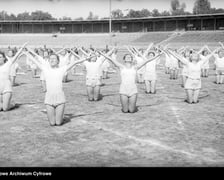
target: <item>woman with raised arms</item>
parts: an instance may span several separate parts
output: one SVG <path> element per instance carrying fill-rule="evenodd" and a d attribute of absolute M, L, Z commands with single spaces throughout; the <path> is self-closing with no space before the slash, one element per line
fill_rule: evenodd
<path fill-rule="evenodd" d="M 18 51 L 13 57 L 10 57 L 6 58 L 5 54 L 2 52 L 0 52 L 0 111 L 7 111 L 13 108 L 14 106 L 15 105 L 11 104 L 12 92 L 12 83 L 10 79 L 10 71 L 12 66 L 16 61 L 21 53 L 26 44 L 26 42 Z"/>
<path fill-rule="evenodd" d="M 160 54 L 150 59 L 146 59 L 143 55 L 142 57 L 144 60 L 144 62 L 143 63 L 138 65 L 134 65 L 133 56 L 132 58 L 131 54 L 126 54 L 123 56 L 124 64 L 122 64 L 116 60 L 115 60 L 100 52 L 100 53 L 118 67 L 120 71 L 121 81 L 120 90 L 119 92 L 120 96 L 120 100 L 122 107 L 122 112 L 127 113 L 135 113 L 137 110 L 136 106 L 138 90 L 137 91 L 136 79 L 137 71 L 149 62 L 155 60 L 160 57 Z"/>
<path fill-rule="evenodd" d="M 38 57 L 38 60 L 37 60 L 31 56 L 30 57 L 33 62 L 43 71 L 45 77 L 46 83 L 46 91 L 44 104 L 46 105 L 46 108 L 49 122 L 51 126 L 59 126 L 63 124 L 63 118 L 66 100 L 65 99 L 65 95 L 63 89 L 63 78 L 66 72 L 68 71 L 74 66 L 79 63 L 81 63 L 92 57 L 89 57 L 73 62 L 72 61 L 69 65 L 59 66 L 60 60 L 58 55 L 56 54 L 51 54 L 49 57 L 49 63 L 47 64 L 43 58 Z M 28 57 L 30 52 L 31 54 L 35 55 L 35 54 L 32 50 L 28 48 L 29 54 L 27 52 Z"/>

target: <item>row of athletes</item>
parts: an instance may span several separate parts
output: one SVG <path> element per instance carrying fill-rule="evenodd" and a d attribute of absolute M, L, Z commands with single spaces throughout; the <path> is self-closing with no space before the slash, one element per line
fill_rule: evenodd
<path fill-rule="evenodd" d="M 187 68 L 187 78 L 184 85 L 187 95 L 187 103 L 198 103 L 198 98 L 201 87 L 201 68 L 208 62 L 210 58 L 203 58 L 200 56 L 200 52 L 192 52 L 188 58 L 184 57 L 182 53 L 178 53 L 178 51 L 165 47 L 158 47 L 151 43 L 147 49 L 142 52 L 133 47 L 127 47 L 127 50 L 131 53 L 123 55 L 123 63 L 112 56 L 117 52 L 116 48 L 112 48 L 108 52 L 104 52 L 97 50 L 93 50 L 89 49 L 88 51 L 81 49 L 82 55 L 79 54 L 71 49 L 66 53 L 63 64 L 59 64 L 63 61 L 57 53 L 53 52 L 48 55 L 48 59 L 46 59 L 24 44 L 13 57 L 6 57 L 4 53 L 0 52 L 0 109 L 4 111 L 10 110 L 14 105 L 10 103 L 12 96 L 12 84 L 10 78 L 10 74 L 11 68 L 15 63 L 19 56 L 25 55 L 40 69 L 46 85 L 45 103 L 49 121 L 51 126 L 63 124 L 63 118 L 66 100 L 63 88 L 63 80 L 69 71 L 78 64 L 83 63 L 86 69 L 86 84 L 89 101 L 98 101 L 100 92 L 100 70 L 103 63 L 107 60 L 114 64 L 114 66 L 118 68 L 121 78 L 120 90 L 119 91 L 122 108 L 122 112 L 127 113 L 132 113 L 136 112 L 136 106 L 138 90 L 137 89 L 136 78 L 139 70 L 144 69 L 144 77 L 146 84 L 146 93 L 151 92 L 151 87 L 155 90 L 156 86 L 151 84 L 157 80 L 156 71 L 156 66 L 160 60 L 162 54 L 176 59 L 184 64 Z M 217 75 L 221 76 L 224 69 L 222 66 L 224 59 L 224 50 L 222 45 L 220 48 L 210 52 L 209 57 L 214 56 L 216 59 Z M 136 60 L 137 55 L 141 62 Z M 75 57 L 71 60 L 70 56 L 74 56 Z M 206 45 L 204 48 L 208 48 Z"/>

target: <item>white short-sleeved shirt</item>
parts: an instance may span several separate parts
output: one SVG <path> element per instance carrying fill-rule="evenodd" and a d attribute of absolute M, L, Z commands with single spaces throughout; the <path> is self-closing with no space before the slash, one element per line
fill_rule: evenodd
<path fill-rule="evenodd" d="M 136 70 L 133 66 L 132 68 L 122 68 L 120 72 L 121 78 L 121 84 L 124 85 L 130 86 L 136 84 Z"/>
<path fill-rule="evenodd" d="M 101 72 L 101 67 L 102 61 L 99 59 L 98 59 L 94 62 L 85 61 L 83 64 L 85 65 L 86 71 L 86 77 L 89 78 L 99 78 L 101 73 L 100 70 Z"/>
<path fill-rule="evenodd" d="M 11 61 L 7 61 L 6 63 L 0 66 L 0 83 L 1 83 L 5 80 L 9 79 L 10 73 L 10 69 L 12 65 Z"/>
<path fill-rule="evenodd" d="M 18 63 L 14 63 L 14 65 L 13 63 L 10 69 L 10 76 L 16 76 L 16 70 L 17 70 L 19 66 Z"/>
<path fill-rule="evenodd" d="M 188 64 L 188 78 L 195 79 L 201 79 L 201 70 L 203 63 L 201 60 L 200 62 L 196 63 L 197 64 L 190 62 Z"/>
<path fill-rule="evenodd" d="M 215 63 L 218 68 L 224 68 L 224 57 L 221 58 L 217 55 L 215 55 Z"/>
<path fill-rule="evenodd" d="M 67 65 L 69 62 L 69 57 L 67 55 L 63 56 L 60 55 L 59 58 L 60 58 L 59 67 L 61 67 Z"/>
<path fill-rule="evenodd" d="M 202 66 L 202 68 L 209 68 L 209 62 L 208 58 L 210 58 L 208 56 L 200 55 L 200 59 L 203 61 L 205 61 L 205 62 Z"/>
<path fill-rule="evenodd" d="M 105 60 L 102 65 L 102 69 L 105 70 L 107 70 L 110 66 L 110 64 L 108 60 Z"/>
<path fill-rule="evenodd" d="M 57 68 L 52 68 L 48 66 L 45 66 L 41 69 L 43 69 L 43 71 L 45 78 L 46 82 L 46 86 L 47 92 L 52 93 L 50 92 L 54 93 L 57 92 L 61 92 L 63 91 L 62 86 L 63 77 L 66 72 L 67 68 L 67 66 L 65 66 Z"/>
<path fill-rule="evenodd" d="M 156 64 L 158 63 L 157 60 L 155 60 L 148 62 L 145 66 L 145 70 L 146 72 L 150 72 L 150 74 L 156 73 Z"/>
<path fill-rule="evenodd" d="M 174 68 L 178 68 L 179 67 L 178 60 L 177 59 L 173 57 L 174 58 L 170 58 L 170 67 Z"/>
<path fill-rule="evenodd" d="M 169 67 L 170 65 L 170 58 L 166 53 L 165 55 L 165 66 Z"/>

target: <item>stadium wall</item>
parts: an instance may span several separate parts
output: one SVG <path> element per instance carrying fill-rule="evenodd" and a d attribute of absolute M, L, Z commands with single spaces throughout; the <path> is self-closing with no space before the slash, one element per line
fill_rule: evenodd
<path fill-rule="evenodd" d="M 212 30 L 224 30 L 224 14 L 208 14 L 206 15 L 198 15 L 176 16 L 159 17 L 143 18 L 138 18 L 120 19 L 112 20 L 112 32 L 145 32 L 168 31 L 173 31 L 180 30 L 189 31 Z M 109 20 L 101 20 L 79 21 L 43 21 L 36 21 L 0 21 L 0 33 L 109 33 Z"/>

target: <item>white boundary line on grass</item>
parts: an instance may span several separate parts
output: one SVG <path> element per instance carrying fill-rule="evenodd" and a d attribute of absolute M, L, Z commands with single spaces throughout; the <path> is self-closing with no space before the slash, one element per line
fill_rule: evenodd
<path fill-rule="evenodd" d="M 193 154 L 193 153 L 178 149 L 175 149 L 169 146 L 165 145 L 158 141 L 153 139 L 143 139 L 135 137 L 131 135 L 126 134 L 118 131 L 115 131 L 111 129 L 102 126 L 101 127 L 99 123 L 92 123 L 88 121 L 84 120 L 80 120 L 84 123 L 87 124 L 89 124 L 97 129 L 100 129 L 105 131 L 116 135 L 123 138 L 127 138 L 135 141 L 141 144 L 148 145 L 156 146 L 160 148 L 165 150 L 170 151 L 177 153 L 185 154 L 187 156 L 192 159 L 195 158 L 200 158 L 200 160 L 211 163 L 224 163 L 224 160 L 221 160 L 219 161 L 211 159 L 202 155 L 202 156 L 197 154 Z M 201 162 L 199 163 L 203 163 L 205 162 Z"/>
<path fill-rule="evenodd" d="M 172 111 L 174 115 L 178 125 L 179 125 L 181 130 L 184 130 L 185 129 L 183 123 L 180 119 L 180 114 L 179 116 L 178 110 L 179 108 L 175 106 L 170 102 L 169 101 L 168 97 L 167 100 L 169 104 L 170 109 L 171 107 L 171 111 Z M 161 84 L 163 83 L 159 83 L 161 82 L 157 80 L 157 81 L 160 85 L 160 88 L 161 86 L 164 90 L 166 88 Z"/>

